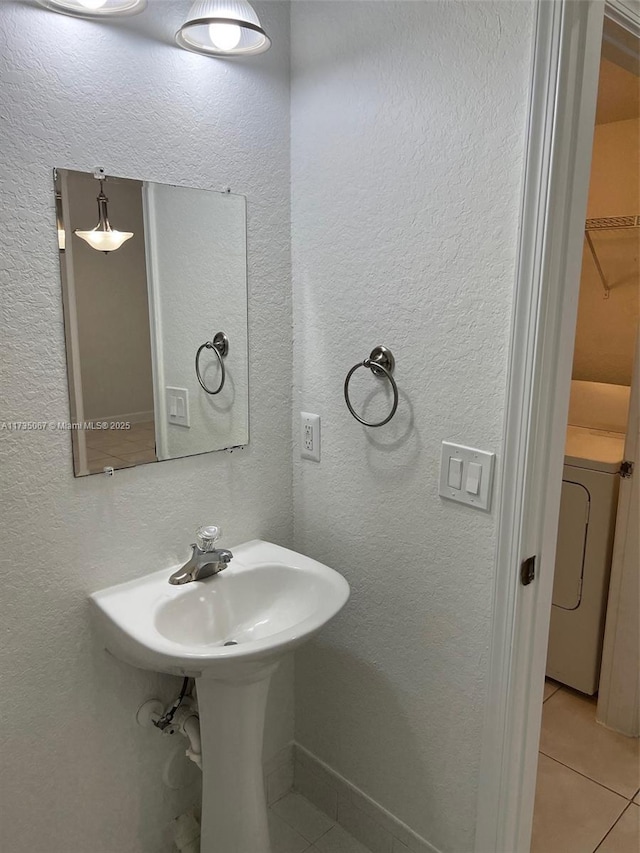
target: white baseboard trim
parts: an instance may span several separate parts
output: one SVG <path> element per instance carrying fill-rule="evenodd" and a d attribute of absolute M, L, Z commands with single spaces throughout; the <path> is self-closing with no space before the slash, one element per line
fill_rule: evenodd
<path fill-rule="evenodd" d="M 415 833 L 409 827 L 303 747 L 295 743 L 293 751 L 293 788 L 339 824 L 373 853 L 384 850 L 394 853 L 441 853 L 437 848 Z"/>

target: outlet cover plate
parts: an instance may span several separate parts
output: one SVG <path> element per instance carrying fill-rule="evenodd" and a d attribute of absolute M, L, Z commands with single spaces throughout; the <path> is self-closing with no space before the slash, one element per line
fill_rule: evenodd
<path fill-rule="evenodd" d="M 320 416 L 316 414 L 300 412 L 300 452 L 301 458 L 311 460 L 316 462 L 320 462 Z"/>

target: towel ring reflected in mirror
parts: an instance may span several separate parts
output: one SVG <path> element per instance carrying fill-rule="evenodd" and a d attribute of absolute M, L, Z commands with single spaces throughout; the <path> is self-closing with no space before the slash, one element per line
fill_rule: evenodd
<path fill-rule="evenodd" d="M 195 367 L 196 375 L 200 385 L 207 394 L 214 395 L 218 394 L 224 387 L 226 378 L 226 372 L 223 359 L 228 354 L 229 348 L 229 341 L 227 335 L 221 331 L 215 334 L 212 340 L 204 343 L 198 348 L 195 359 Z M 207 387 L 201 375 L 199 362 L 201 354 L 204 349 L 212 350 L 218 360 L 221 372 L 221 378 L 218 386 L 214 391 Z"/>
<path fill-rule="evenodd" d="M 371 351 L 370 356 L 352 367 L 345 378 L 344 387 L 344 395 L 346 404 L 350 413 L 357 421 L 365 426 L 374 428 L 383 426 L 393 418 L 397 410 L 399 397 L 397 384 L 392 374 L 395 367 L 395 360 L 390 350 L 383 346 L 377 346 Z M 354 410 L 349 397 L 349 385 L 352 375 L 361 367 L 368 367 L 375 376 L 387 378 L 393 388 L 393 402 L 391 410 L 387 417 L 380 421 L 372 423 L 365 420 Z"/>

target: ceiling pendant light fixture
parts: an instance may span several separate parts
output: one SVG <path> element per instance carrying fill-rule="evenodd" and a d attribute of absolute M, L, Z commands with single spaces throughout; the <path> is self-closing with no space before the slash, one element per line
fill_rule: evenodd
<path fill-rule="evenodd" d="M 211 56 L 226 57 L 254 55 L 265 51 L 271 46 L 271 41 L 262 28 L 258 16 L 247 0 L 196 0 L 191 9 L 185 22 L 176 34 L 177 44 L 184 49 Z"/>
<path fill-rule="evenodd" d="M 88 243 L 93 249 L 106 253 L 117 250 L 128 240 L 134 236 L 133 232 L 121 232 L 113 229 L 109 222 L 107 208 L 108 199 L 103 190 L 103 179 L 100 179 L 100 191 L 97 197 L 99 220 L 95 228 L 89 231 L 74 230 L 74 234 Z"/>
<path fill-rule="evenodd" d="M 143 11 L 147 5 L 147 0 L 37 0 L 41 5 L 50 10 L 64 14 L 88 18 L 102 18 L 134 15 Z"/>

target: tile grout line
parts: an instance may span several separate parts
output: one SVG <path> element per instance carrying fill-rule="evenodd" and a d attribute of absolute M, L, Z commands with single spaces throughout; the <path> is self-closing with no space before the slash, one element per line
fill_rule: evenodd
<path fill-rule="evenodd" d="M 363 809 L 361 807 L 359 803 L 352 799 L 351 794 L 357 792 L 357 788 L 356 791 L 351 791 L 349 797 L 349 802 L 368 819 L 372 821 L 380 831 L 385 832 L 391 838 L 392 846 L 396 841 L 404 847 L 408 847 L 403 839 L 404 836 L 396 834 L 393 830 L 382 827 L 382 822 L 378 820 L 377 816 L 375 817 Z M 317 840 L 320 840 L 327 835 L 331 830 L 337 827 L 341 829 L 351 837 L 355 839 L 359 844 L 365 848 L 366 853 L 371 853 L 370 849 L 358 838 L 351 833 L 338 819 L 328 819 L 333 820 L 333 826 Z M 341 795 L 330 783 L 326 783 L 338 794 L 338 803 Z M 319 777 L 314 769 L 309 771 L 318 779 Z M 320 809 L 324 814 L 328 817 L 327 813 Z M 305 794 L 300 795 L 306 799 Z M 413 848 L 408 852 L 413 853 Z M 314 803 L 311 804 L 318 808 Z M 558 691 L 562 688 L 558 687 Z M 301 793 L 300 791 L 296 791 L 297 793 Z M 406 828 L 410 830 L 410 826 Z M 317 845 L 317 841 L 313 843 Z M 425 843 L 419 841 L 417 843 Z"/>
<path fill-rule="evenodd" d="M 324 832 L 314 841 L 309 842 L 309 846 L 302 851 L 302 853 L 306 853 L 311 848 L 320 840 L 328 834 L 338 823 L 335 821 L 319 809 L 318 809 L 327 819 L 332 821 L 332 826 Z M 299 835 L 303 840 L 308 841 L 308 840 L 299 829 L 294 826 L 283 816 L 274 811 L 274 814 Z M 272 810 L 274 805 L 293 793 L 298 793 L 304 800 L 317 809 L 318 808 L 305 797 L 297 792 L 290 790 L 284 794 L 268 807 Z"/>
<path fill-rule="evenodd" d="M 615 827 L 619 822 L 622 818 L 624 814 L 628 811 L 631 805 L 634 805 L 630 800 L 625 808 L 619 816 L 614 823 L 605 834 L 604 836 L 596 846 L 593 851 L 593 853 L 597 853 L 597 850 L 601 848 L 602 845 L 606 839 L 611 833 Z"/>
<path fill-rule="evenodd" d="M 543 698 L 543 705 L 551 699 L 561 688 L 559 686 L 557 687 L 556 687 L 554 691 L 551 693 L 545 698 Z"/>
<path fill-rule="evenodd" d="M 320 836 L 316 840 L 313 844 L 312 846 L 316 844 L 317 842 L 327 835 L 338 825 L 337 822 L 333 822 L 333 825 Z"/>
<path fill-rule="evenodd" d="M 559 694 L 563 693 L 564 691 L 562 686 L 559 686 L 557 690 L 555 690 L 548 698 L 547 696 L 547 700 L 543 700 L 543 704 L 544 704 Z"/>
<path fill-rule="evenodd" d="M 288 796 L 293 792 L 290 790 L 282 794 L 275 800 L 267 806 L 271 810 L 272 810 L 274 805 L 275 805 L 285 798 L 286 797 Z"/>
<path fill-rule="evenodd" d="M 630 798 L 623 794 L 615 790 L 568 765 L 553 756 L 543 752 L 541 749 L 539 753 L 561 765 L 608 791 L 615 794 L 623 799 L 628 803 L 631 803 L 635 794 Z"/>

